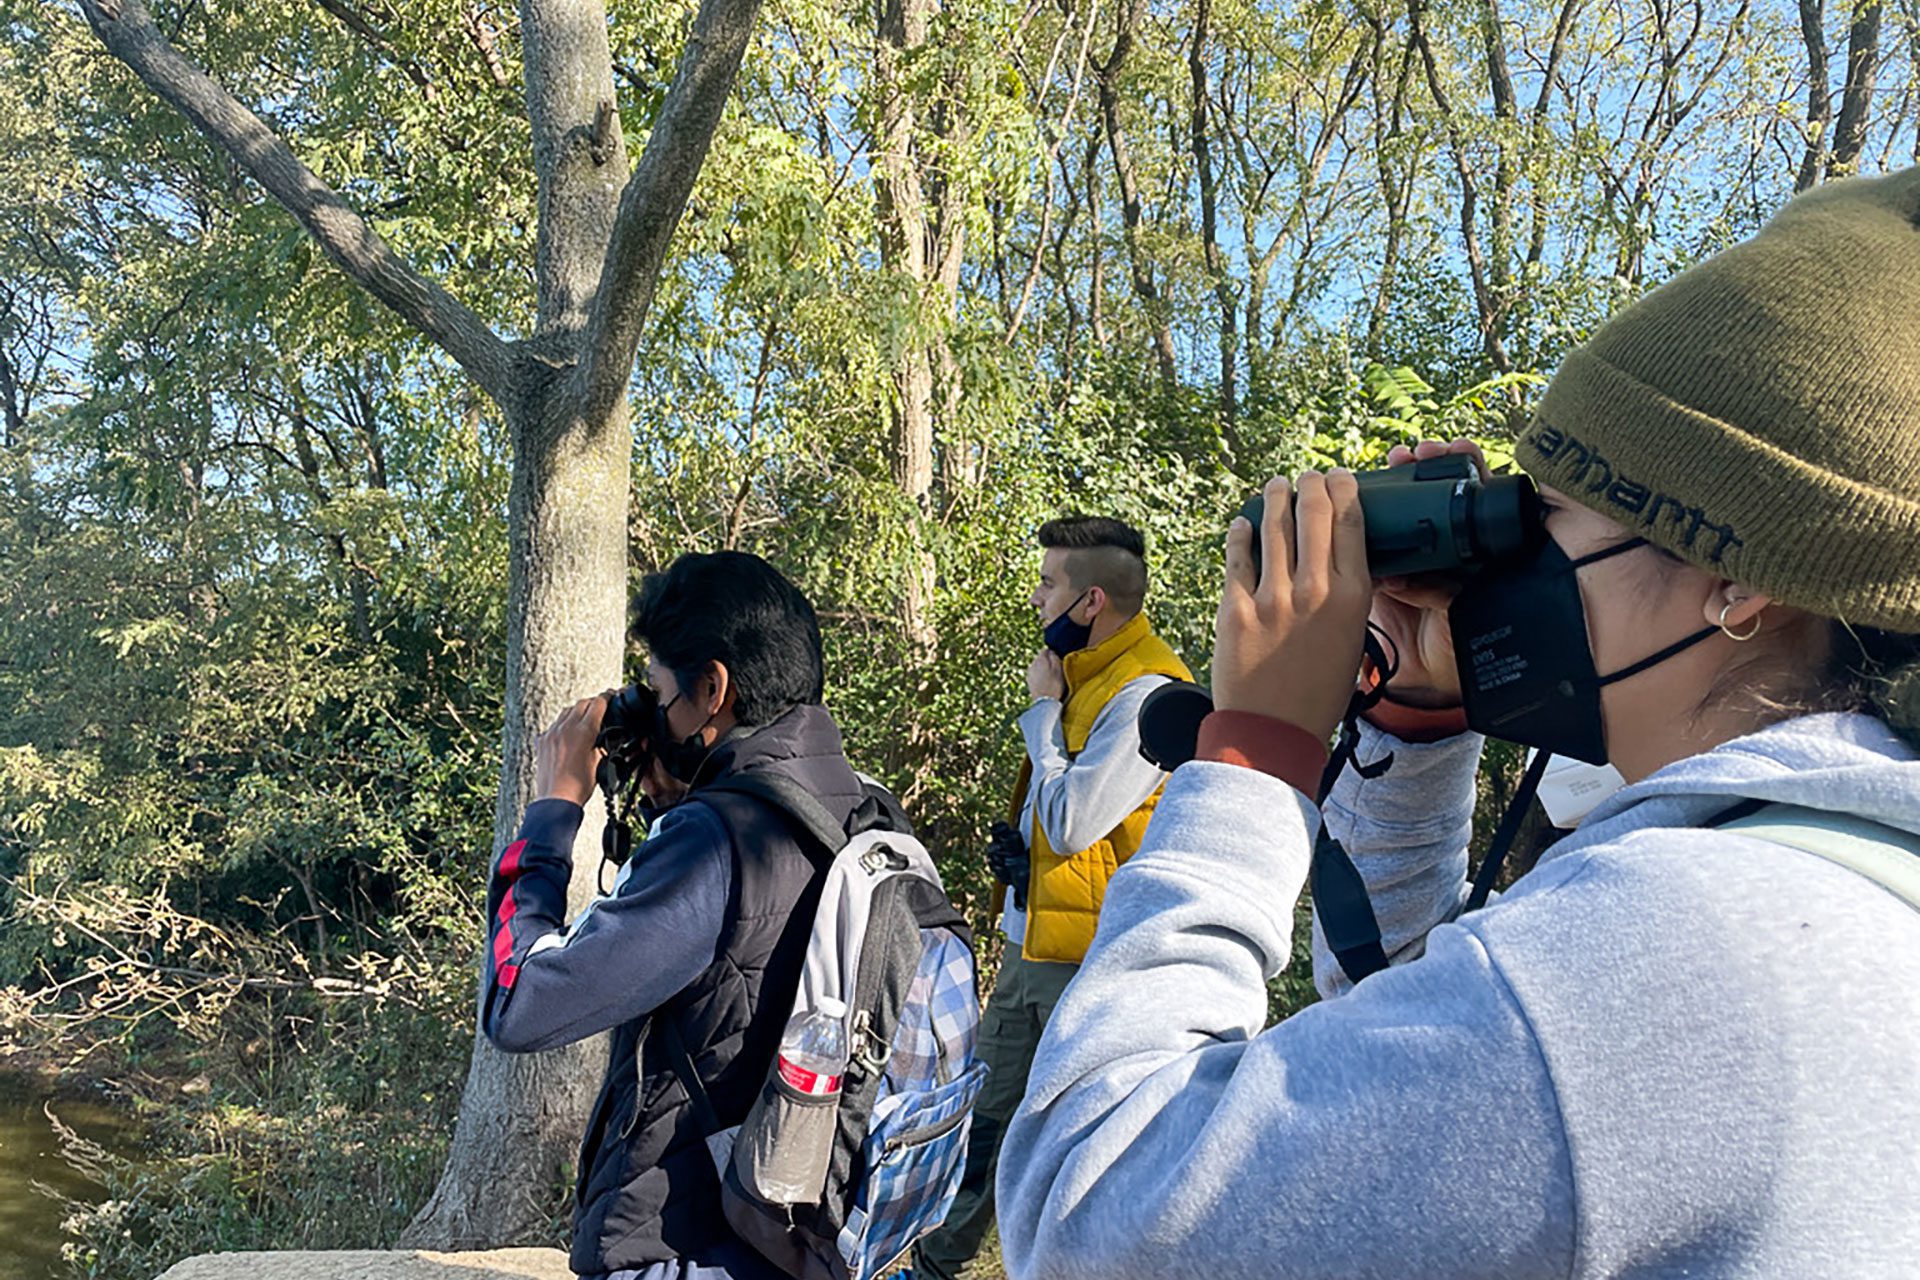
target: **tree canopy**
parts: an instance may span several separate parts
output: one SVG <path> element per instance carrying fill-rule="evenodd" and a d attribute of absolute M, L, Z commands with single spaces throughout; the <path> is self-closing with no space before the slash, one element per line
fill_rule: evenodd
<path fill-rule="evenodd" d="M 1754 228 L 1797 188 L 1920 161 L 1920 5 L 1880 0 L 1828 10 L 1823 0 L 949 0 L 766 0 L 650 299 L 608 301 L 639 351 L 631 376 L 608 374 L 627 462 L 626 583 L 688 550 L 739 546 L 773 559 L 813 597 L 827 634 L 829 697 L 857 763 L 901 789 L 960 902 L 985 917 L 984 827 L 1002 811 L 1020 748 L 1010 725 L 1039 630 L 1026 606 L 1040 521 L 1070 510 L 1120 515 L 1149 536 L 1152 617 L 1198 670 L 1206 665 L 1225 519 L 1267 474 L 1306 464 L 1376 465 L 1390 444 L 1434 434 L 1506 442 L 1559 358 L 1624 301 Z M 167 1160 L 104 1171 L 118 1218 L 75 1217 L 77 1272 L 112 1275 L 212 1246 L 384 1243 L 431 1191 L 458 1101 L 480 898 L 502 764 L 514 549 L 508 518 L 525 443 L 489 374 L 362 286 L 235 159 L 112 56 L 74 6 L 7 0 L 0 4 L 0 869 L 0 1016 L 13 1039 L 67 1059 L 157 1063 L 156 1076 L 202 1084 L 162 1127 Z M 256 116 L 392 250 L 525 360 L 572 331 L 543 309 L 539 112 L 528 107 L 526 11 L 491 0 L 155 0 L 156 30 Z M 575 140 L 641 159 L 663 116 L 697 6 L 612 3 L 606 14 L 617 126 Z M 561 489 L 553 510 L 606 497 Z"/>

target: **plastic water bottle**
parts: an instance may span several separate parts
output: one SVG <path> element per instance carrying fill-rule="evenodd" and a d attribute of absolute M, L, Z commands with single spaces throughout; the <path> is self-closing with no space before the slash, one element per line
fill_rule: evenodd
<path fill-rule="evenodd" d="M 845 1025 L 846 1007 L 843 1001 L 832 997 L 822 997 L 813 1009 L 790 1020 L 778 1052 L 778 1075 L 795 1091 L 812 1096 L 834 1095 L 840 1091 L 849 1056 Z"/>

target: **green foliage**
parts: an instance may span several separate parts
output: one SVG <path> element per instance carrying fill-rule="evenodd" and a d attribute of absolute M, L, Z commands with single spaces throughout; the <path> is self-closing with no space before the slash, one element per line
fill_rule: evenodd
<path fill-rule="evenodd" d="M 363 1246 L 392 1240 L 435 1184 L 458 1107 L 458 1082 L 469 1040 L 451 1007 L 420 1011 L 268 999 L 230 1020 L 221 1049 L 183 1059 L 135 1058 L 135 1067 L 176 1077 L 181 1083 L 138 1102 L 137 1117 L 149 1137 L 146 1152 L 120 1156 L 66 1134 L 66 1155 L 98 1188 L 96 1197 L 68 1204 L 66 1255 L 73 1275 L 89 1277 L 145 1276 L 181 1257 L 212 1250 Z"/>
<path fill-rule="evenodd" d="M 902 69 L 931 241 L 960 247 L 957 283 L 888 269 L 877 211 L 873 10 L 821 0 L 769 4 L 664 271 L 633 385 L 632 574 L 716 545 L 765 553 L 805 586 L 825 623 L 830 699 L 856 762 L 907 792 L 954 895 L 990 937 L 982 842 L 1017 769 L 1038 523 L 1069 510 L 1120 515 L 1148 535 L 1154 621 L 1205 680 L 1226 518 L 1266 476 L 1307 466 L 1378 467 L 1395 444 L 1468 435 L 1501 467 L 1546 369 L 1638 290 L 1747 231 L 1789 188 L 1806 137 L 1776 87 L 1804 73 L 1792 7 L 1705 6 L 1687 56 L 1668 60 L 1656 12 L 1588 11 L 1556 47 L 1557 4 L 1502 10 L 1521 109 L 1505 116 L 1490 103 L 1481 9 L 1446 2 L 1428 9 L 1441 110 L 1399 9 L 1219 0 L 1204 57 L 1215 242 L 1207 244 L 1194 135 L 1190 9 L 1153 7 L 1113 88 L 1138 204 L 1126 212 L 1092 71 L 1113 52 L 1114 9 L 953 0 Z M 0 0 L 0 565 L 0 1023 L 60 1060 L 131 1065 L 148 1088 L 155 1156 L 138 1166 L 95 1161 L 107 1202 L 74 1215 L 78 1274 L 145 1274 L 202 1249 L 385 1242 L 429 1188 L 457 1100 L 498 754 L 505 647 L 507 446 L 501 419 L 453 369 L 348 281 L 277 207 L 109 57 L 69 8 Z M 160 25 L 363 211 L 388 242 L 508 335 L 529 327 L 536 203 L 514 7 L 493 0 L 356 3 L 364 29 L 280 0 L 235 7 L 157 0 Z M 610 8 L 622 128 L 638 156 L 662 105 L 694 6 L 689 1 Z M 934 482 L 924 499 L 902 492 L 898 371 L 919 354 L 935 368 Z M 1884 47 L 1875 146 L 1910 152 L 1916 96 L 1909 15 Z M 935 661 L 917 666 L 900 621 L 918 550 L 933 555 Z M 1270 1005 L 1276 1018 L 1311 1000 L 1304 922 Z M 1501 805 L 1517 761 L 1490 752 L 1482 807 Z M 1561 47 L 1564 85 L 1540 83 L 1549 48 Z"/>

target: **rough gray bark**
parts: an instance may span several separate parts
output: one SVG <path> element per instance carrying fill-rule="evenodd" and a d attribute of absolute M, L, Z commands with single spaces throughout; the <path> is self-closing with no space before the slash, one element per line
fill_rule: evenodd
<path fill-rule="evenodd" d="M 506 408 L 516 463 L 509 499 L 510 589 L 503 770 L 494 826 L 496 850 L 511 839 L 531 792 L 533 739 L 567 702 L 620 682 L 626 605 L 626 517 L 630 447 L 625 389 L 666 249 L 716 129 L 760 5 L 758 0 L 705 0 L 642 162 L 630 179 L 614 98 L 604 7 L 596 0 L 522 0 L 524 63 L 539 193 L 537 322 L 514 402 Z M 531 1058 L 502 1054 L 477 1035 L 454 1139 L 439 1186 L 400 1239 L 403 1246 L 489 1247 L 538 1239 L 552 1217 L 551 1191 L 565 1184 L 605 1052 L 601 1037 Z M 599 864 L 599 813 L 590 805 L 568 898 L 575 910 L 593 893 Z"/>
<path fill-rule="evenodd" d="M 168 44 L 140 0 L 78 0 L 101 42 L 290 211 L 348 275 L 448 353 L 505 414 L 515 450 L 509 516 L 511 550 L 503 766 L 495 819 L 495 853 L 511 838 L 531 791 L 533 737 L 566 703 L 620 680 L 626 597 L 625 519 L 630 445 L 624 394 L 661 264 L 719 121 L 760 7 L 760 0 L 704 0 L 641 165 L 630 177 L 616 109 L 602 0 L 522 0 L 526 99 L 538 178 L 537 321 L 528 340 L 504 342 L 474 313 L 395 255 L 353 208 L 297 159 L 263 121 Z M 483 1248 L 542 1238 L 552 1220 L 598 1072 L 597 1041 L 542 1055 L 503 1056 L 478 1036 L 453 1144 L 439 1187 L 404 1235 L 407 1245 Z M 576 908 L 592 892 L 598 865 L 598 826 L 589 815 L 569 895 Z"/>

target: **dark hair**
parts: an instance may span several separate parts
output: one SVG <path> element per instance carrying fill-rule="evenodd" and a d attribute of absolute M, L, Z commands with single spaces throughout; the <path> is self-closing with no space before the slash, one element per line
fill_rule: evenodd
<path fill-rule="evenodd" d="M 1827 692 L 1819 709 L 1863 712 L 1878 717 L 1908 741 L 1920 747 L 1920 635 L 1853 626 L 1836 620 L 1829 622 L 1829 654 L 1822 680 Z"/>
<path fill-rule="evenodd" d="M 726 666 L 735 694 L 734 713 L 743 726 L 769 723 L 795 705 L 821 703 L 824 683 L 821 635 L 814 610 L 807 598 L 770 563 L 747 552 L 726 551 L 682 555 L 663 572 L 647 575 L 633 604 L 631 634 L 689 690 L 716 660 Z"/>
<path fill-rule="evenodd" d="M 1070 515 L 1042 523 L 1036 537 L 1042 549 L 1066 551 L 1062 561 L 1071 586 L 1082 588 L 1100 586 L 1128 615 L 1142 608 L 1148 584 L 1144 537 L 1138 530 L 1119 520 L 1107 517 Z"/>
<path fill-rule="evenodd" d="M 1806 614 L 1780 636 L 1784 646 L 1722 670 L 1696 710 L 1742 703 L 1757 709 L 1768 723 L 1809 714 L 1851 712 L 1877 717 L 1908 742 L 1920 748 L 1920 635 L 1851 625 L 1843 621 Z"/>

